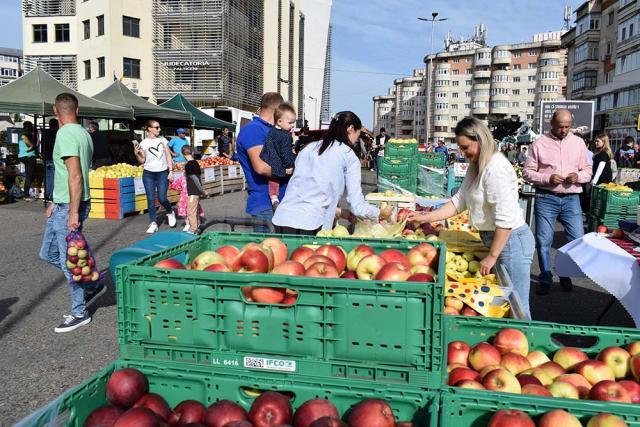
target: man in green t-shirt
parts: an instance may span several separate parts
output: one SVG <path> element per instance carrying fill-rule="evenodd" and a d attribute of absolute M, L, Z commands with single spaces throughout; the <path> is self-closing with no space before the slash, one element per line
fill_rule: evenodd
<path fill-rule="evenodd" d="M 60 126 L 56 136 L 53 157 L 55 168 L 53 202 L 47 206 L 47 223 L 39 257 L 61 269 L 71 287 L 71 315 L 64 315 L 65 321 L 53 330 L 57 332 L 68 332 L 87 324 L 92 320 L 86 309 L 87 304 L 93 301 L 106 290 L 105 285 L 96 281 L 82 286 L 72 281 L 71 274 L 66 267 L 66 258 L 67 246 L 66 237 L 70 231 L 81 230 L 83 221 L 87 218 L 90 210 L 89 172 L 93 151 L 93 145 L 89 133 L 77 123 L 78 107 L 78 100 L 73 94 L 63 93 L 56 97 L 53 109 Z"/>

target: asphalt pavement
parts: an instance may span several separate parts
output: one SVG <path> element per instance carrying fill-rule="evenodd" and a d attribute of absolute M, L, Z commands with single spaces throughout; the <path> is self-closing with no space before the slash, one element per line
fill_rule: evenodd
<path fill-rule="evenodd" d="M 57 334 L 52 331 L 70 311 L 69 289 L 60 271 L 40 260 L 38 255 L 45 224 L 45 217 L 42 202 L 20 202 L 0 206 L 0 375 L 2 386 L 0 390 L 0 425 L 10 425 L 91 376 L 118 357 L 117 325 L 114 286 L 110 279 L 105 279 L 109 289 L 91 309 L 93 322 L 71 333 Z M 588 325 L 593 325 L 610 299 L 598 286 L 586 279 L 574 280 L 576 287 L 571 293 L 554 286 L 549 296 L 541 297 L 534 293 L 535 283 L 532 283 L 531 302 L 532 316 L 537 320 Z M 85 224 L 85 232 L 95 254 L 99 268 L 107 270 L 109 258 L 113 252 L 146 237 L 144 233 L 148 224 L 147 215 L 136 215 L 120 220 L 88 220 Z M 244 217 L 246 192 L 238 192 L 203 200 L 203 206 L 208 217 Z M 603 317 L 603 325 L 632 326 L 633 322 L 618 302 Z M 374 175 L 364 171 L 364 192 L 373 191 Z M 563 246 L 562 233 L 558 232 L 554 247 Z M 226 225 L 217 225 L 210 230 L 230 230 Z M 533 276 L 538 273 L 537 263 L 534 257 Z M 167 223 L 162 223 L 160 229 L 168 229 Z M 241 227 L 236 231 L 248 230 Z"/>

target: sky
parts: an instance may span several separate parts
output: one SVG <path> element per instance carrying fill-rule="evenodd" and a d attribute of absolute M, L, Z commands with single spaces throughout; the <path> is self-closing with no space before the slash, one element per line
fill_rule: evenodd
<path fill-rule="evenodd" d="M 422 59 L 430 51 L 431 23 L 419 21 L 417 17 L 430 17 L 432 12 L 439 12 L 439 16 L 449 20 L 436 23 L 434 38 L 434 51 L 443 49 L 443 40 L 449 30 L 455 38 L 471 35 L 474 26 L 482 23 L 487 26 L 489 45 L 506 44 L 530 41 L 533 34 L 547 31 L 560 30 L 563 25 L 563 7 L 567 5 L 575 9 L 585 0 L 333 0 L 332 17 L 333 33 L 332 48 L 331 113 L 350 109 L 358 114 L 366 127 L 371 127 L 373 119 L 373 96 L 385 94 L 396 78 L 411 75 L 413 69 L 423 67 Z M 22 48 L 20 0 L 0 0 L 0 14 L 3 18 L 3 23 L 0 27 L 0 47 Z"/>

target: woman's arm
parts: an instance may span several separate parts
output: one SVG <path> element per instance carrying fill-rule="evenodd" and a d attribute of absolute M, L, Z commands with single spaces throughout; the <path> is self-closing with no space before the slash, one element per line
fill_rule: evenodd
<path fill-rule="evenodd" d="M 168 146 L 168 144 L 165 139 L 164 147 L 167 160 L 167 162 L 169 170 L 169 179 L 172 180 L 173 174 L 173 168 L 174 166 L 172 157 L 171 153 L 172 153 Z"/>
<path fill-rule="evenodd" d="M 25 134 L 21 135 L 23 142 L 27 145 L 28 149 L 28 151 L 30 151 L 34 148 L 34 144 L 31 141 L 29 137 Z"/>
<path fill-rule="evenodd" d="M 495 232 L 488 255 L 480 262 L 480 274 L 485 275 L 490 274 L 491 269 L 495 266 L 497 260 L 505 246 L 509 238 L 511 233 L 511 229 L 508 229 L 496 227 Z"/>
<path fill-rule="evenodd" d="M 431 212 L 411 212 L 407 217 L 407 222 L 431 223 L 443 220 L 451 217 L 456 215 L 458 211 L 453 201 L 450 199 L 442 206 L 436 210 Z"/>
<path fill-rule="evenodd" d="M 381 214 L 380 209 L 375 206 L 370 204 L 365 201 L 362 191 L 361 180 L 361 170 L 359 161 L 353 152 L 352 152 L 345 155 L 346 161 L 345 183 L 347 194 L 347 201 L 351 211 L 356 217 L 365 217 L 374 219 L 378 219 Z"/>
<path fill-rule="evenodd" d="M 141 143 L 135 143 L 134 146 L 134 153 L 139 163 L 143 165 L 145 163 L 146 159 L 146 155 L 143 149 L 140 144 Z"/>

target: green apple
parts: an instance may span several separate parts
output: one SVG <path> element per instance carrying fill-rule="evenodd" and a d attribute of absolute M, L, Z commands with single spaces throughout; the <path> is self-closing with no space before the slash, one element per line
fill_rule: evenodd
<path fill-rule="evenodd" d="M 469 262 L 469 264 L 468 269 L 470 273 L 476 273 L 480 268 L 480 264 L 477 260 L 473 260 Z"/>
<path fill-rule="evenodd" d="M 446 251 L 446 261 L 447 263 L 453 260 L 456 255 L 452 252 L 448 251 Z"/>
<path fill-rule="evenodd" d="M 468 270 L 469 263 L 462 257 L 458 257 L 456 260 L 456 270 L 459 272 L 463 272 Z"/>
<path fill-rule="evenodd" d="M 333 233 L 332 230 L 320 230 L 317 234 L 318 237 L 333 237 Z"/>
<path fill-rule="evenodd" d="M 474 254 L 471 252 L 464 252 L 462 256 L 467 262 L 470 262 L 474 260 L 475 258 Z"/>
<path fill-rule="evenodd" d="M 475 272 L 474 278 L 481 279 L 483 278 L 483 276 L 479 270 Z"/>
<path fill-rule="evenodd" d="M 426 238 L 427 241 L 439 241 L 438 236 L 431 234 L 429 235 L 427 235 Z"/>
<path fill-rule="evenodd" d="M 469 278 L 473 277 L 472 273 L 468 271 L 464 271 L 463 273 L 463 277 L 468 278 Z"/>

